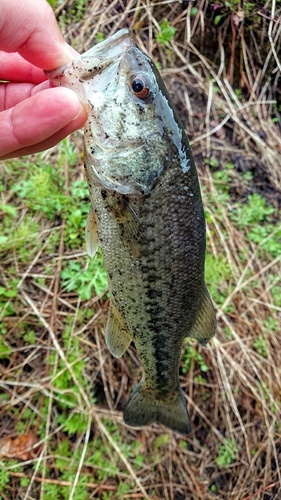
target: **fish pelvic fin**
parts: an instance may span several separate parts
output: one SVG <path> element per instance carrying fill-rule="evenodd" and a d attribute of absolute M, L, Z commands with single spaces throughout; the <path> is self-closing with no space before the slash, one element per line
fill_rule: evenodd
<path fill-rule="evenodd" d="M 162 424 L 168 428 L 181 434 L 186 435 L 191 432 L 191 427 L 189 415 L 187 409 L 185 399 L 180 385 L 171 398 L 160 399 L 159 395 L 153 391 L 146 389 L 141 381 L 134 389 L 124 409 L 124 420 L 127 425 L 134 427 L 139 427 L 153 423 Z"/>
<path fill-rule="evenodd" d="M 92 258 L 94 257 L 97 251 L 99 244 L 99 239 L 96 218 L 92 207 L 90 207 L 90 209 L 87 220 L 86 225 L 85 231 L 86 237 L 86 250 L 89 256 Z"/>
<path fill-rule="evenodd" d="M 196 319 L 195 323 L 192 328 L 188 335 L 188 336 L 196 339 L 201 345 L 205 346 L 211 339 L 215 335 L 216 327 L 216 320 L 215 311 L 210 297 L 206 286 L 204 293 L 199 312 Z"/>
<path fill-rule="evenodd" d="M 115 305 L 111 303 L 109 312 L 108 317 L 106 331 L 106 343 L 110 351 L 114 357 L 118 358 L 122 356 L 129 346 L 132 340 L 133 340 L 132 336 L 128 331 L 123 322 L 118 310 Z"/>

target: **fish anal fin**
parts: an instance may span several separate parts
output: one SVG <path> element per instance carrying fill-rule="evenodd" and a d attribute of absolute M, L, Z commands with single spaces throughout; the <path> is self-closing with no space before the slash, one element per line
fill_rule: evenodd
<path fill-rule="evenodd" d="M 99 244 L 99 238 L 96 218 L 92 207 L 90 207 L 90 209 L 87 220 L 86 225 L 85 231 L 86 237 L 86 250 L 89 256 L 92 258 L 94 257 L 97 251 Z"/>
<path fill-rule="evenodd" d="M 118 358 L 122 356 L 129 346 L 133 339 L 131 335 L 125 326 L 115 305 L 111 303 L 108 317 L 106 331 L 106 343 L 110 351 L 114 357 Z"/>
<path fill-rule="evenodd" d="M 191 432 L 191 426 L 184 396 L 180 386 L 175 391 L 174 397 L 169 397 L 169 399 L 162 399 L 153 391 L 147 390 L 141 381 L 134 389 L 124 410 L 124 420 L 126 424 L 135 427 L 139 427 L 153 423 L 157 423 L 162 424 L 173 431 L 179 432 L 181 434 L 186 435 Z"/>
<path fill-rule="evenodd" d="M 200 309 L 195 322 L 191 330 L 188 334 L 188 336 L 198 340 L 199 343 L 204 346 L 208 343 L 215 334 L 216 328 L 216 318 L 214 308 L 206 286 L 205 289 L 201 304 Z"/>

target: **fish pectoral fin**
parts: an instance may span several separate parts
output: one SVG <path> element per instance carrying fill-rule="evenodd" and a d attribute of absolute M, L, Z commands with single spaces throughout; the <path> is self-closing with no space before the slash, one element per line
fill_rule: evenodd
<path fill-rule="evenodd" d="M 153 423 L 153 422 L 162 424 L 172 430 L 187 436 L 191 431 L 191 427 L 190 420 L 186 405 L 185 399 L 181 388 L 179 386 L 169 398 L 162 399 L 153 391 L 146 389 L 141 381 L 134 389 L 124 409 L 124 419 L 125 423 L 133 427 L 139 427 Z"/>
<path fill-rule="evenodd" d="M 93 208 L 91 206 L 90 209 L 87 220 L 86 225 L 85 231 L 86 237 L 86 250 L 89 256 L 92 258 L 94 257 L 97 251 L 99 244 L 99 238 L 98 234 L 97 223 Z"/>
<path fill-rule="evenodd" d="M 139 253 L 139 247 L 145 245 L 145 237 L 143 229 L 141 224 L 136 214 L 131 206 L 127 200 L 123 200 L 123 204 L 122 211 L 117 219 L 119 227 L 120 233 L 120 237 L 124 245 L 128 250 L 134 257 L 138 257 Z"/>
<path fill-rule="evenodd" d="M 117 358 L 121 357 L 128 347 L 133 339 L 131 335 L 125 326 L 115 305 L 111 303 L 110 307 L 107 324 L 106 331 L 106 343 L 109 349 L 113 356 Z"/>
<path fill-rule="evenodd" d="M 190 332 L 188 333 L 188 337 L 191 337 L 197 340 L 201 345 L 205 346 L 211 339 L 215 335 L 216 327 L 216 318 L 214 308 L 206 286 L 204 293 L 199 312 L 196 319 L 195 323 L 192 328 Z"/>

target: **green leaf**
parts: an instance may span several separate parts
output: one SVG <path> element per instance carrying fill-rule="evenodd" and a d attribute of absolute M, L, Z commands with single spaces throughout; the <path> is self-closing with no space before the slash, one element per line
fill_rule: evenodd
<path fill-rule="evenodd" d="M 8 215 L 13 216 L 11 217 L 16 217 L 17 213 L 17 211 L 15 207 L 11 205 L 1 204 L 0 205 L 0 209 Z"/>
<path fill-rule="evenodd" d="M 223 16 L 221 15 L 217 15 L 214 19 L 214 25 L 218 25 L 220 22 Z"/>
<path fill-rule="evenodd" d="M 198 10 L 198 8 L 196 7 L 192 7 L 190 11 L 190 16 L 193 17 L 197 14 Z"/>
<path fill-rule="evenodd" d="M 0 236 L 0 245 L 4 244 L 8 241 L 8 237 L 6 236 Z"/>
<path fill-rule="evenodd" d="M 12 351 L 11 351 L 10 347 L 9 347 L 5 344 L 3 340 L 0 339 L 0 359 L 9 359 L 10 356 Z"/>
<path fill-rule="evenodd" d="M 174 36 L 177 30 L 173 26 L 172 27 L 166 19 L 165 21 L 164 21 L 160 24 L 160 28 L 161 32 L 156 35 L 156 39 L 159 44 L 163 46 L 171 40 Z"/>

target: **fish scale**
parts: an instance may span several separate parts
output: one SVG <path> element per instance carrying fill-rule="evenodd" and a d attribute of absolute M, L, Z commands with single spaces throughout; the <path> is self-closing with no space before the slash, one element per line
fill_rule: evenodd
<path fill-rule="evenodd" d="M 205 221 L 198 179 L 188 140 L 160 76 L 152 61 L 137 48 L 126 30 L 122 30 L 62 68 L 47 73 L 53 84 L 68 86 L 76 92 L 88 110 L 88 119 L 85 129 L 85 164 L 92 205 L 86 228 L 88 253 L 93 256 L 98 246 L 101 246 L 108 277 L 111 300 L 106 332 L 106 342 L 113 355 L 120 358 L 133 340 L 142 363 L 142 379 L 134 389 L 124 410 L 124 420 L 128 425 L 139 426 L 157 422 L 186 435 L 191 429 L 189 417 L 178 377 L 182 345 L 185 337 L 190 336 L 205 345 L 215 333 L 215 314 L 204 280 L 205 240 Z"/>

